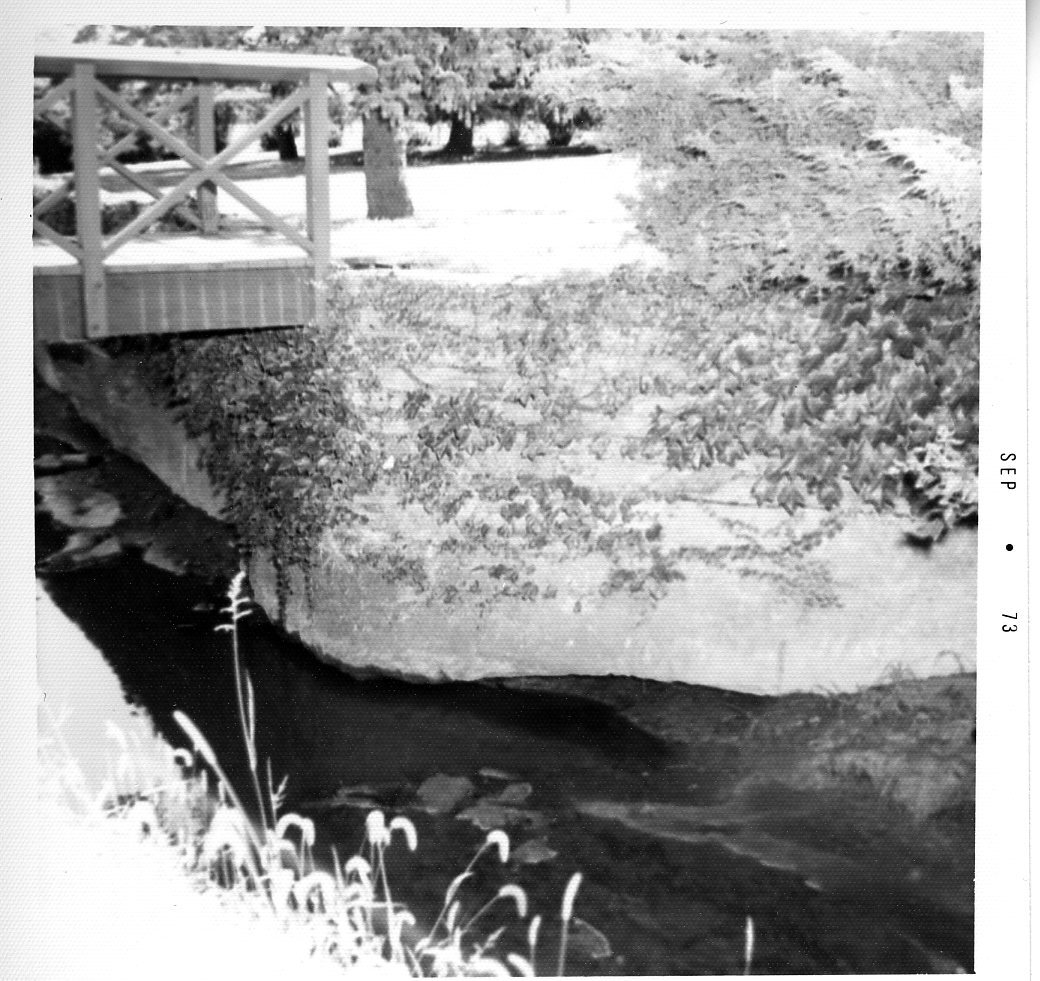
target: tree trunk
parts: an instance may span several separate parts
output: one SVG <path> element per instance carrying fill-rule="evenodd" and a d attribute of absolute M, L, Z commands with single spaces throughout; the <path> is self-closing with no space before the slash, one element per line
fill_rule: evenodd
<path fill-rule="evenodd" d="M 272 132 L 272 136 L 281 161 L 294 161 L 300 159 L 291 123 L 286 122 L 275 127 Z"/>
<path fill-rule="evenodd" d="M 460 116 L 452 116 L 449 138 L 443 150 L 444 154 L 468 156 L 474 154 L 474 129 L 472 124 L 467 124 Z"/>
<path fill-rule="evenodd" d="M 568 122 L 559 122 L 555 120 L 546 124 L 548 135 L 548 146 L 558 148 L 569 146 L 573 138 L 574 130 L 574 126 Z"/>
<path fill-rule="evenodd" d="M 413 216 L 414 211 L 405 180 L 406 156 L 406 142 L 403 134 L 382 117 L 378 112 L 372 112 L 363 119 L 363 150 L 368 210 L 368 219 L 393 219 Z"/>
<path fill-rule="evenodd" d="M 269 148 L 277 150 L 281 161 L 294 161 L 299 159 L 298 149 L 296 144 L 292 120 L 298 113 L 293 113 L 272 129 L 268 134 Z M 271 86 L 272 101 L 277 102 L 283 100 L 293 92 L 294 86 L 287 83 L 276 83 Z"/>

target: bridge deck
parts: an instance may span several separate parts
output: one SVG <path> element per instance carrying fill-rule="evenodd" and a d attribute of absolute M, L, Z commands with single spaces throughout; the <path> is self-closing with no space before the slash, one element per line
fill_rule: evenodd
<path fill-rule="evenodd" d="M 139 241 L 121 252 L 107 265 L 108 335 L 153 334 L 303 325 L 314 316 L 313 267 L 306 257 L 279 242 L 256 239 L 231 238 L 188 244 L 171 235 L 169 240 Z M 48 342 L 82 340 L 86 335 L 82 296 L 82 276 L 76 261 L 64 262 L 64 254 L 54 247 L 33 248 L 33 324 L 37 336 Z"/>
<path fill-rule="evenodd" d="M 114 254 L 106 264 L 109 335 L 126 335 L 300 325 L 314 316 L 313 265 L 301 250 L 277 236 L 258 233 L 200 237 L 186 234 L 154 234 L 141 237 Z M 34 243 L 34 326 L 38 336 L 47 342 L 78 341 L 85 337 L 81 270 L 74 258 L 50 243 Z"/>

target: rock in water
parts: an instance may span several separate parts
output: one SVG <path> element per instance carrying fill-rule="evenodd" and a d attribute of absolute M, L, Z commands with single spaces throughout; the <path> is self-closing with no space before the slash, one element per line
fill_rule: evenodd
<path fill-rule="evenodd" d="M 61 474 L 70 470 L 83 469 L 91 465 L 91 457 L 86 453 L 48 453 L 38 456 L 34 461 L 34 473 L 36 477 Z"/>
<path fill-rule="evenodd" d="M 118 500 L 112 495 L 96 486 L 88 472 L 72 471 L 65 474 L 36 478 L 35 489 L 40 499 L 38 509 L 49 513 L 56 522 L 69 528 L 97 529 L 108 528 L 117 523 L 123 516 Z"/>
<path fill-rule="evenodd" d="M 113 560 L 121 554 L 122 548 L 117 539 L 102 532 L 81 531 L 71 534 L 63 548 L 41 560 L 37 565 L 39 571 L 45 573 L 59 573 L 72 571 L 97 565 Z"/>
<path fill-rule="evenodd" d="M 539 864 L 551 860 L 557 856 L 558 852 L 548 846 L 546 837 L 528 840 L 515 849 L 511 856 L 511 861 L 517 865 L 528 865 Z"/>
<path fill-rule="evenodd" d="M 530 783 L 523 782 L 519 782 L 510 784 L 497 794 L 491 797 L 484 798 L 491 802 L 509 805 L 515 805 L 524 803 L 530 796 L 533 789 Z"/>
<path fill-rule="evenodd" d="M 491 767 L 483 767 L 478 772 L 480 777 L 490 780 L 495 780 L 509 782 L 516 781 L 518 778 L 514 775 L 499 769 Z"/>
<path fill-rule="evenodd" d="M 185 575 L 186 571 L 184 564 L 166 551 L 154 541 L 143 551 L 141 557 L 144 562 L 158 569 L 180 576 Z"/>
<path fill-rule="evenodd" d="M 468 821 L 482 830 L 488 831 L 516 827 L 526 828 L 532 830 L 543 828 L 549 822 L 545 815 L 537 811 L 504 805 L 493 799 L 484 798 L 471 807 L 459 813 L 456 819 Z"/>
<path fill-rule="evenodd" d="M 468 778 L 436 774 L 423 782 L 418 789 L 417 794 L 422 808 L 432 814 L 447 814 L 474 794 L 474 786 Z"/>

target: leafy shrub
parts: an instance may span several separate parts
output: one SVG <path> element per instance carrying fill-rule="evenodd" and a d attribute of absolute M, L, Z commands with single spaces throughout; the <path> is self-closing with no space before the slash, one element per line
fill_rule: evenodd
<path fill-rule="evenodd" d="M 811 313 L 792 300 L 780 310 L 758 307 L 763 324 L 757 330 L 750 326 L 746 311 L 715 320 L 712 343 L 690 355 L 698 383 L 684 407 L 656 413 L 646 444 L 650 452 L 664 452 L 670 466 L 694 469 L 759 454 L 771 460 L 755 489 L 758 500 L 774 502 L 793 512 L 813 498 L 825 508 L 837 507 L 849 489 L 882 511 L 906 506 L 917 519 L 913 533 L 928 539 L 940 537 L 949 527 L 976 514 L 977 506 L 979 313 L 976 298 L 969 294 L 910 298 L 900 289 L 859 303 L 837 297 Z"/>
<path fill-rule="evenodd" d="M 735 285 L 755 289 L 772 284 L 811 286 L 818 291 L 830 287 L 836 276 L 855 276 L 876 289 L 896 276 L 923 285 L 948 284 L 958 290 L 976 285 L 979 256 L 978 155 L 959 140 L 918 130 L 878 130 L 878 106 L 865 96 L 835 94 L 831 85 L 805 83 L 797 74 L 780 72 L 754 89 L 734 87 L 723 73 L 675 72 L 654 84 L 637 86 L 626 106 L 613 115 L 614 144 L 640 152 L 649 177 L 634 207 L 641 231 L 710 289 L 725 289 Z M 940 186 L 953 169 L 959 182 L 956 196 L 943 193 Z"/>
<path fill-rule="evenodd" d="M 252 124 L 258 122 L 272 106 L 272 99 L 270 94 L 256 87 L 237 86 L 230 88 L 222 88 L 216 94 L 214 100 L 214 116 L 216 145 L 218 152 L 227 146 L 229 134 L 232 126 L 238 124 Z"/>
<path fill-rule="evenodd" d="M 324 529 L 349 516 L 351 496 L 370 487 L 382 458 L 364 436 L 365 424 L 343 387 L 350 377 L 348 349 L 334 347 L 332 332 L 311 329 L 288 332 L 251 332 L 235 336 L 175 342 L 170 357 L 155 365 L 185 408 L 184 418 L 190 434 L 207 436 L 202 463 L 227 497 L 229 517 L 247 549 L 270 548 L 278 571 L 281 598 L 287 597 L 289 567 L 310 568 L 312 552 Z"/>
<path fill-rule="evenodd" d="M 33 155 L 38 164 L 40 172 L 46 175 L 71 171 L 73 167 L 73 151 L 72 140 L 67 128 L 59 125 L 48 117 L 33 119 Z"/>
<path fill-rule="evenodd" d="M 116 232 L 143 211 L 145 207 L 141 202 L 131 199 L 122 199 L 101 189 L 101 225 L 103 234 L 107 235 Z M 74 238 L 77 231 L 75 202 L 75 191 L 40 216 L 40 221 L 60 234 Z M 163 216 L 156 224 L 158 228 L 169 230 L 192 230 L 196 227 L 184 213 L 186 211 L 198 217 L 198 207 L 195 199 L 189 199 L 172 211 Z M 59 181 L 35 178 L 33 192 L 33 209 L 59 186 Z"/>
<path fill-rule="evenodd" d="M 106 192 L 101 191 L 101 225 L 103 234 L 110 234 L 129 222 L 143 209 L 138 201 L 113 199 Z M 40 218 L 43 223 L 60 234 L 71 237 L 76 235 L 76 213 L 73 193 L 45 212 Z M 56 182 L 48 182 L 37 179 L 34 183 L 33 196 L 33 205 L 34 211 L 39 203 L 44 199 L 58 186 Z"/>
<path fill-rule="evenodd" d="M 603 91 L 609 79 L 603 79 L 604 72 L 599 66 L 583 66 L 567 68 L 545 69 L 535 76 L 526 95 L 531 105 L 531 114 L 547 128 L 549 146 L 568 146 L 576 131 L 593 129 L 601 125 L 604 119 Z"/>
<path fill-rule="evenodd" d="M 929 540 L 976 512 L 980 235 L 980 165 L 975 124 L 944 93 L 952 65 L 978 78 L 982 48 L 975 37 L 858 38 L 847 35 L 769 35 L 684 35 L 678 58 L 688 66 L 651 77 L 634 76 L 627 101 L 611 113 L 612 141 L 640 154 L 648 179 L 632 207 L 641 230 L 720 307 L 708 339 L 699 336 L 694 362 L 704 381 L 687 404 L 660 409 L 647 436 L 675 468 L 697 468 L 761 453 L 771 460 L 755 494 L 794 511 L 811 499 L 834 508 L 849 489 L 882 509 L 908 505 L 918 520 L 913 533 Z M 732 301 L 758 307 L 773 322 L 768 329 L 747 328 L 725 310 Z"/>
<path fill-rule="evenodd" d="M 756 87 L 770 80 L 779 72 L 793 72 L 807 82 L 826 85 L 850 95 L 868 95 L 877 113 L 875 125 L 885 127 L 904 125 L 906 120 L 961 139 L 977 149 L 981 144 L 981 115 L 966 112 L 950 100 L 948 86 L 951 75 L 961 76 L 972 86 L 981 86 L 983 54 L 982 34 L 963 32 L 912 32 L 716 31 L 679 31 L 677 55 L 686 64 L 718 68 L 738 87 Z"/>

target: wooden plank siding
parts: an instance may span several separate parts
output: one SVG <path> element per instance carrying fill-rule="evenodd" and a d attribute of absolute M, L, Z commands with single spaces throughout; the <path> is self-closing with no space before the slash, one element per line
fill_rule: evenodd
<path fill-rule="evenodd" d="M 270 327 L 297 326 L 310 322 L 314 316 L 314 295 L 311 266 L 307 260 L 287 258 L 242 266 L 226 265 L 214 268 L 166 267 L 132 267 L 110 269 L 106 275 L 109 336 L 180 333 L 198 331 L 229 331 Z M 74 266 L 37 270 L 34 279 L 34 331 L 46 343 L 83 341 L 86 331 L 81 278 Z"/>

